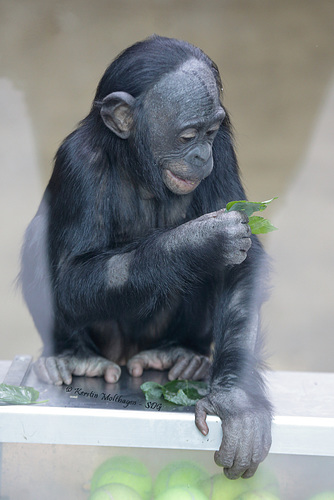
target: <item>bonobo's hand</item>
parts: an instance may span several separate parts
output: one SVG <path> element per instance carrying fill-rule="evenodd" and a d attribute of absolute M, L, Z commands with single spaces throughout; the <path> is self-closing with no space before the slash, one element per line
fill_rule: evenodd
<path fill-rule="evenodd" d="M 68 385 L 72 383 L 72 375 L 94 377 L 104 376 L 106 382 L 111 383 L 117 382 L 121 373 L 121 368 L 116 364 L 100 356 L 94 356 L 82 358 L 71 355 L 40 357 L 34 364 L 34 369 L 37 375 L 42 381 L 50 384 L 59 385 L 65 384 Z"/>
<path fill-rule="evenodd" d="M 180 347 L 173 347 L 164 349 L 154 349 L 140 352 L 134 356 L 128 361 L 127 366 L 130 374 L 135 377 L 140 377 L 145 369 L 165 370 L 170 369 L 168 375 L 169 380 L 183 379 L 202 380 L 206 378 L 209 374 L 210 366 L 210 361 L 206 356 L 197 354 L 190 350 Z"/>
<path fill-rule="evenodd" d="M 215 454 L 215 460 L 218 465 L 223 466 L 225 475 L 232 480 L 239 477 L 248 478 L 254 474 L 260 462 L 264 460 L 268 453 L 271 445 L 271 414 L 269 409 L 263 406 L 251 404 L 247 395 L 243 390 L 236 388 L 227 393 L 223 391 L 211 393 L 196 403 L 195 416 L 195 421 L 198 428 L 205 436 L 208 432 L 208 427 L 205 420 L 207 414 L 214 414 L 220 417 L 222 421 L 223 438 L 220 448 Z"/>
<path fill-rule="evenodd" d="M 251 231 L 248 222 L 248 217 L 244 212 L 234 211 L 228 212 L 224 209 L 207 214 L 185 223 L 171 231 L 166 243 L 166 247 L 171 250 L 188 245 L 200 247 L 207 242 L 212 240 L 216 241 L 219 254 L 216 258 L 222 260 L 225 265 L 235 265 L 243 262 L 251 245 Z"/>

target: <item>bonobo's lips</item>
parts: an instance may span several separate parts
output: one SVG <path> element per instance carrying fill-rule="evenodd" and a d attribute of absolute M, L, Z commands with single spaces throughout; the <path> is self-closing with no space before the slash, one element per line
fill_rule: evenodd
<path fill-rule="evenodd" d="M 201 180 L 197 179 L 184 179 L 178 176 L 172 172 L 167 168 L 164 172 L 164 181 L 167 187 L 173 192 L 177 194 L 186 194 L 192 191 L 200 184 Z"/>

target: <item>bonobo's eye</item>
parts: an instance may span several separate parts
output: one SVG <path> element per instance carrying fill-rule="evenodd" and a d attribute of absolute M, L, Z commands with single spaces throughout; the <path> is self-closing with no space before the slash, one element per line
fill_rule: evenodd
<path fill-rule="evenodd" d="M 209 139 L 213 139 L 217 133 L 219 129 L 220 125 L 220 123 L 217 125 L 216 125 L 208 130 L 206 133 L 206 135 Z"/>
<path fill-rule="evenodd" d="M 185 143 L 189 142 L 196 138 L 197 132 L 195 129 L 189 129 L 184 131 L 183 131 L 179 137 L 180 142 Z"/>

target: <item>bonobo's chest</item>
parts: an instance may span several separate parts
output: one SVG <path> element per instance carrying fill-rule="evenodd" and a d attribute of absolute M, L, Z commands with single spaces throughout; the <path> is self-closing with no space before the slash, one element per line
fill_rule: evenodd
<path fill-rule="evenodd" d="M 174 196 L 167 200 L 160 201 L 153 197 L 146 196 L 138 197 L 135 206 L 133 206 L 131 211 L 127 211 L 125 206 L 123 214 L 127 217 L 116 220 L 114 226 L 114 237 L 119 245 L 131 243 L 136 240 L 147 236 L 158 229 L 163 230 L 181 225 L 189 219 L 189 208 L 191 204 L 193 194 L 181 196 Z"/>

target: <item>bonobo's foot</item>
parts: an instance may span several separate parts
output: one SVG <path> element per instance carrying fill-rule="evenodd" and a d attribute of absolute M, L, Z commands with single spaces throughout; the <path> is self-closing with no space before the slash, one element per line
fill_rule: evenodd
<path fill-rule="evenodd" d="M 235 388 L 227 392 L 222 391 L 212 392 L 196 403 L 195 412 L 195 422 L 199 430 L 206 436 L 209 430 L 205 420 L 207 414 L 213 414 L 221 417 L 223 434 L 222 442 L 219 450 L 215 452 L 215 462 L 220 466 L 224 467 L 224 473 L 229 479 L 246 478 L 253 476 L 260 462 L 264 460 L 268 453 L 271 445 L 271 411 L 269 403 L 262 401 L 251 401 L 247 394 L 241 389 Z"/>
<path fill-rule="evenodd" d="M 172 348 L 147 350 L 139 353 L 134 356 L 128 361 L 127 366 L 130 374 L 135 377 L 140 377 L 144 370 L 150 369 L 161 370 L 169 370 L 168 376 L 169 380 L 183 379 L 202 380 L 208 377 L 210 368 L 210 363 L 209 358 L 203 355 L 197 354 L 190 350 L 180 347 L 170 347 Z"/>
<path fill-rule="evenodd" d="M 65 384 L 68 385 L 72 383 L 72 375 L 80 376 L 97 377 L 104 376 L 105 381 L 109 383 L 113 383 L 117 382 L 121 374 L 121 368 L 116 364 L 100 356 L 94 356 L 82 358 L 71 355 L 40 357 L 34 364 L 34 369 L 37 375 L 42 381 L 50 384 L 59 385 Z"/>

